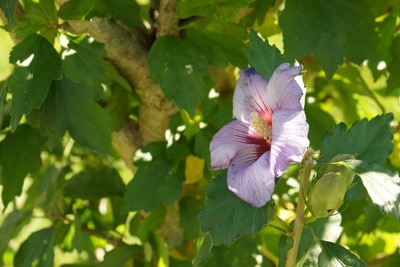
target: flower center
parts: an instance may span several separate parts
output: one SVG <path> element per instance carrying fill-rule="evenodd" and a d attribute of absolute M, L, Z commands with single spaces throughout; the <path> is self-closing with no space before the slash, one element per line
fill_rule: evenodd
<path fill-rule="evenodd" d="M 265 139 L 267 143 L 271 144 L 272 138 L 272 125 L 263 120 L 257 113 L 253 112 L 252 114 L 251 112 L 251 124 L 255 131 L 259 134 Z"/>

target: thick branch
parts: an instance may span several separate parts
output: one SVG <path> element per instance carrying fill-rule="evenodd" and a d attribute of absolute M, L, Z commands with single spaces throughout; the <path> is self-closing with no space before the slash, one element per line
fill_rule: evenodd
<path fill-rule="evenodd" d="M 157 26 L 158 30 L 157 35 L 158 37 L 166 35 L 178 35 L 179 31 L 178 25 L 179 21 L 179 19 L 176 13 L 176 10 L 178 1 L 176 0 L 160 0 L 159 13 L 159 15 L 157 21 Z"/>

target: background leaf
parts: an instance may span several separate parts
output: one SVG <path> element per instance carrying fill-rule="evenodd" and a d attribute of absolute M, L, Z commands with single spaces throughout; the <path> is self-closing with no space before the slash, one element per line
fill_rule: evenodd
<path fill-rule="evenodd" d="M 33 233 L 28 238 L 21 246 L 15 256 L 14 262 L 16 266 L 27 267 L 31 267 L 35 263 L 39 266 L 53 266 L 54 262 L 54 253 L 53 248 L 56 235 L 56 229 L 52 227 L 43 229 Z M 37 249 L 31 249 L 35 247 Z"/>
<path fill-rule="evenodd" d="M 246 202 L 237 197 L 234 193 L 230 192 L 227 186 L 226 179 L 226 172 L 225 172 L 209 182 L 209 188 L 206 196 L 206 200 L 199 215 L 201 231 L 209 234 L 214 245 L 230 245 L 237 239 L 241 237 L 248 236 L 252 237 L 266 224 L 268 223 L 268 205 L 261 208 L 255 208 Z"/>
<path fill-rule="evenodd" d="M 10 55 L 10 62 L 18 65 L 14 71 L 9 83 L 9 87 L 13 95 L 11 109 L 11 125 L 13 130 L 15 130 L 23 114 L 26 114 L 41 105 L 47 95 L 52 79 L 60 79 L 62 74 L 60 57 L 57 52 L 47 40 L 39 35 L 34 34 L 27 37 L 21 42 L 14 47 Z"/>
<path fill-rule="evenodd" d="M 18 4 L 18 0 L 5 0 L 0 2 L 0 7 L 5 15 L 7 19 L 7 21 L 11 29 L 15 28 L 14 27 L 14 17 L 16 10 L 16 5 Z"/>
<path fill-rule="evenodd" d="M 125 186 L 121 178 L 115 169 L 105 167 L 94 170 L 88 170 L 77 174 L 67 181 L 64 188 L 64 192 L 66 196 L 74 198 L 78 198 L 87 199 L 91 200 L 98 199 L 105 197 L 122 197 L 125 192 Z"/>
<path fill-rule="evenodd" d="M 5 206 L 16 196 L 21 195 L 24 180 L 27 174 L 37 171 L 41 165 L 40 151 L 43 140 L 37 130 L 33 129 L 28 124 L 24 124 L 19 126 L 14 133 L 10 132 L 0 144 L 0 156 L 2 168 L 2 180 L 3 184 L 2 199 Z M 14 149 L 19 146 L 21 150 Z"/>

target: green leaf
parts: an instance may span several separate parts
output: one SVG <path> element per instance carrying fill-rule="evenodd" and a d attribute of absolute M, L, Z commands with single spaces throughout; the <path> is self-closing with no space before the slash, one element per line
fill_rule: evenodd
<path fill-rule="evenodd" d="M 206 263 L 208 259 L 209 259 L 211 255 L 211 251 L 213 246 L 212 241 L 209 235 L 210 234 L 202 234 L 198 240 L 197 241 L 197 252 L 193 260 L 193 267 L 199 267 Z"/>
<path fill-rule="evenodd" d="M 108 121 L 108 114 L 95 100 L 98 91 L 83 84 L 74 83 L 65 78 L 60 81 L 55 81 L 54 85 L 55 95 L 54 103 L 56 103 L 54 111 L 57 115 L 55 119 L 59 127 L 66 127 L 75 141 L 80 145 L 95 150 L 104 155 L 113 155 L 113 149 L 111 145 L 111 136 Z M 50 108 L 47 112 L 51 112 Z"/>
<path fill-rule="evenodd" d="M 57 232 L 55 228 L 51 227 L 49 228 L 43 229 L 33 233 L 24 242 L 21 246 L 16 254 L 15 253 L 14 264 L 16 266 L 24 267 L 39 266 L 54 266 L 54 253 L 53 248 L 55 239 Z"/>
<path fill-rule="evenodd" d="M 242 51 L 244 47 L 244 42 L 247 37 L 247 32 L 246 28 L 240 25 L 232 23 L 227 25 L 228 24 L 214 20 L 210 21 L 200 20 L 190 24 L 187 30 L 188 39 L 194 46 L 206 56 L 209 63 L 215 66 L 226 66 L 229 62 L 236 66 L 245 67 L 247 63 Z M 226 31 L 227 27 L 229 27 L 229 31 Z"/>
<path fill-rule="evenodd" d="M 1 1 L 0 2 L 0 7 L 3 11 L 9 25 L 12 30 L 14 27 L 14 16 L 16 11 L 16 7 L 18 3 L 18 0 L 3 0 Z"/>
<path fill-rule="evenodd" d="M 200 53 L 189 43 L 172 36 L 164 36 L 157 39 L 153 45 L 149 53 L 149 61 L 150 75 L 153 81 L 159 84 L 167 98 L 174 100 L 179 107 L 188 111 L 191 117 L 195 116 L 194 112 L 198 102 L 207 96 L 207 91 L 203 78 L 207 73 L 207 63 L 205 57 Z"/>
<path fill-rule="evenodd" d="M 122 197 L 125 192 L 125 186 L 121 178 L 116 170 L 112 168 L 105 167 L 101 167 L 96 169 L 84 171 L 77 174 L 67 181 L 64 188 L 64 192 L 67 197 L 76 198 L 87 199 L 91 200 L 98 199 L 105 197 Z"/>
<path fill-rule="evenodd" d="M 60 79 L 62 74 L 61 61 L 57 52 L 47 40 L 39 35 L 34 34 L 27 37 L 21 42 L 14 47 L 10 55 L 10 62 L 17 65 L 10 79 L 9 86 L 13 95 L 11 102 L 11 126 L 14 131 L 17 127 L 19 122 L 23 114 L 26 114 L 41 105 L 47 95 L 52 79 Z"/>
<path fill-rule="evenodd" d="M 116 266 L 114 267 L 122 266 L 126 266 L 126 264 L 128 260 L 133 258 L 134 256 L 138 254 L 140 247 L 136 245 L 131 245 L 127 246 L 121 246 L 117 247 L 110 251 L 106 253 L 104 257 L 104 261 L 97 266 L 101 267 Z"/>
<path fill-rule="evenodd" d="M 89 86 L 98 86 L 102 83 L 106 82 L 105 72 L 102 63 L 102 61 L 106 54 L 104 47 L 104 45 L 92 40 L 86 35 L 82 35 L 75 38 L 71 37 L 68 45 L 68 49 L 63 52 L 64 57 L 63 64 L 65 74 L 71 81 L 79 83 L 81 82 L 85 83 Z"/>
<path fill-rule="evenodd" d="M 16 37 L 21 40 L 29 35 L 38 33 L 47 39 L 52 44 L 58 33 L 58 23 L 59 23 L 55 6 L 55 2 L 52 0 L 42 0 L 40 1 L 23 1 L 23 5 L 24 11 L 22 17 L 16 21 L 15 29 Z"/>
<path fill-rule="evenodd" d="M 344 57 L 358 64 L 375 52 L 377 45 L 378 37 L 374 29 L 374 18 L 371 13 L 369 8 L 363 0 L 350 1 L 352 2 L 338 0 L 330 1 L 320 1 L 304 0 L 300 1 L 292 0 L 288 0 L 285 4 L 285 8 L 280 17 L 279 23 L 282 28 L 285 53 L 289 60 L 298 59 L 305 55 L 314 53 L 318 62 L 320 62 L 328 77 L 331 78 L 336 69 L 343 61 Z"/>
<path fill-rule="evenodd" d="M 58 15 L 64 20 L 77 19 L 85 19 L 89 20 L 93 17 L 110 18 L 121 21 L 128 26 L 132 26 L 140 24 L 140 20 L 139 16 L 140 8 L 136 1 L 124 0 L 109 1 L 107 0 L 72 0 L 65 3 L 60 7 Z"/>
<path fill-rule="evenodd" d="M 138 230 L 136 234 L 140 239 L 143 243 L 148 242 L 149 237 L 151 233 L 158 229 L 163 225 L 167 210 L 165 206 L 161 204 L 158 205 L 158 206 L 154 208 L 151 212 L 140 224 L 138 228 Z"/>
<path fill-rule="evenodd" d="M 76 20 L 85 18 L 94 7 L 94 0 L 72 0 L 64 3 L 60 8 L 58 12 L 58 16 L 62 19 L 67 20 L 71 20 L 76 19 Z"/>
<path fill-rule="evenodd" d="M 198 216 L 200 209 L 201 201 L 193 197 L 189 196 L 186 196 L 181 198 L 179 202 L 180 224 L 183 230 L 183 235 L 186 240 L 194 239 L 198 237 L 200 225 L 199 226 Z"/>
<path fill-rule="evenodd" d="M 209 182 L 209 188 L 206 195 L 207 198 L 199 215 L 201 231 L 210 234 L 210 236 L 214 245 L 230 245 L 237 239 L 244 236 L 254 236 L 257 232 L 261 230 L 264 225 L 268 223 L 268 205 L 261 208 L 255 208 L 238 197 L 228 189 L 226 179 L 226 172 Z"/>
<path fill-rule="evenodd" d="M 330 242 L 320 240 L 320 243 L 322 250 L 318 258 L 318 266 L 325 267 L 325 266 L 336 267 L 343 267 L 347 266 L 362 267 L 366 265 L 359 257 L 343 247 L 337 244 Z"/>
<path fill-rule="evenodd" d="M 342 219 L 340 214 L 336 214 L 336 215 L 324 218 L 319 219 L 307 225 L 307 227 L 304 227 L 302 233 L 298 253 L 296 266 L 316 266 L 316 257 L 320 252 L 320 248 L 315 241 L 316 237 L 321 240 L 326 240 L 332 242 L 336 242 L 340 235 L 342 231 L 341 223 Z M 286 255 L 280 255 L 282 260 L 286 258 Z"/>
<path fill-rule="evenodd" d="M 187 18 L 196 15 L 208 17 L 214 15 L 221 19 L 228 20 L 234 20 L 236 17 L 236 10 L 242 7 L 246 7 L 250 3 L 255 1 L 253 0 L 237 0 L 233 1 L 221 0 L 211 0 L 207 1 L 201 0 L 192 0 L 190 1 L 179 1 L 177 9 L 178 15 L 183 18 Z"/>
<path fill-rule="evenodd" d="M 396 36 L 396 37 L 393 41 L 391 49 L 391 53 L 393 58 L 391 62 L 388 66 L 388 70 L 391 74 L 388 79 L 387 82 L 387 90 L 388 92 L 393 94 L 400 91 L 400 76 L 395 74 L 396 72 L 400 67 L 400 36 Z"/>
<path fill-rule="evenodd" d="M 264 42 L 255 30 L 251 30 L 249 34 L 249 42 L 247 46 L 244 51 L 244 53 L 248 59 L 250 64 L 264 79 L 269 80 L 276 68 L 283 63 L 287 61 L 275 45 L 271 46 L 266 38 Z"/>
<path fill-rule="evenodd" d="M 1 224 L 0 231 L 0 257 L 2 258 L 3 254 L 6 250 L 9 245 L 10 240 L 12 239 L 14 234 L 19 232 L 20 228 L 25 224 L 27 219 L 29 219 L 31 214 L 31 210 L 23 211 L 18 210 L 14 210 L 5 217 Z M 0 265 L 2 263 L 1 259 L 0 261 Z"/>
<path fill-rule="evenodd" d="M 333 127 L 332 132 L 325 136 L 321 149 L 321 156 L 318 163 L 324 163 L 329 162 L 332 158 L 338 154 L 348 154 L 353 155 L 358 159 L 366 161 L 371 163 L 382 164 L 393 150 L 392 137 L 392 131 L 389 124 L 393 119 L 393 114 L 390 113 L 377 116 L 370 121 L 364 119 L 353 124 L 351 128 L 347 130 L 345 124 L 342 123 Z"/>
<path fill-rule="evenodd" d="M 349 166 L 354 169 L 361 179 L 363 184 L 367 191 L 373 203 L 379 207 L 382 211 L 389 214 L 392 213 L 400 220 L 400 178 L 397 173 L 393 173 L 383 168 L 376 164 L 358 160 L 346 160 L 345 163 Z"/>
<path fill-rule="evenodd" d="M 25 178 L 28 173 L 36 172 L 41 165 L 41 159 L 40 155 L 42 139 L 38 131 L 25 124 L 21 124 L 14 133 L 9 132 L 4 140 L 0 144 L 0 154 L 1 164 L 3 168 L 2 173 L 3 188 L 2 193 L 2 199 L 5 206 L 16 196 L 21 194 L 23 183 Z"/>
<path fill-rule="evenodd" d="M 172 161 L 167 159 L 165 152 L 166 143 L 162 142 L 150 144 L 143 149 L 144 152 L 151 152 L 152 157 L 152 161 L 145 161 L 141 160 L 134 162 L 138 169 L 134 177 L 127 186 L 127 190 L 124 201 L 125 201 L 124 210 L 127 211 L 131 211 L 143 209 L 149 211 L 153 209 L 161 202 L 167 205 L 173 203 L 178 196 L 182 189 L 182 184 L 184 180 L 184 174 L 182 168 L 176 169 L 172 166 Z"/>

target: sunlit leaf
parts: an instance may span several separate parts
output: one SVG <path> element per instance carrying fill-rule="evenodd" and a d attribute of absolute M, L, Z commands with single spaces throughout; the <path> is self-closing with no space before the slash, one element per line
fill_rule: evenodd
<path fill-rule="evenodd" d="M 336 267 L 343 267 L 347 266 L 362 267 L 366 265 L 359 257 L 340 245 L 334 243 L 321 240 L 320 243 L 322 250 L 318 258 L 318 266 L 325 267 L 325 266 Z"/>
<path fill-rule="evenodd" d="M 9 84 L 13 97 L 11 101 L 11 125 L 13 130 L 15 130 L 23 114 L 26 114 L 41 105 L 47 95 L 52 79 L 60 79 L 62 74 L 61 61 L 57 52 L 47 40 L 39 35 L 33 34 L 26 38 L 14 47 L 10 55 L 10 62 L 17 65 L 11 78 Z"/>
<path fill-rule="evenodd" d="M 248 236 L 252 237 L 266 224 L 268 223 L 268 205 L 261 208 L 255 208 L 238 197 L 228 189 L 226 179 L 226 172 L 223 173 L 209 183 L 209 187 L 205 201 L 199 216 L 201 229 L 204 233 L 209 233 L 214 245 L 230 245 L 237 239 L 241 237 Z"/>
<path fill-rule="evenodd" d="M 345 163 L 349 166 L 354 169 L 361 179 L 363 184 L 367 191 L 373 203 L 379 207 L 383 212 L 388 213 L 393 213 L 400 221 L 400 179 L 399 175 L 383 168 L 376 164 L 358 160 L 346 160 Z"/>
<path fill-rule="evenodd" d="M 346 129 L 346 125 L 342 123 L 334 127 L 330 133 L 324 138 L 321 150 L 321 156 L 319 160 L 320 163 L 329 162 L 332 158 L 338 154 L 348 154 L 353 155 L 358 159 L 377 164 L 382 164 L 393 150 L 392 137 L 392 131 L 389 124 L 393 119 L 393 114 L 383 114 L 369 121 L 366 119 L 356 122 L 348 129 Z"/>

